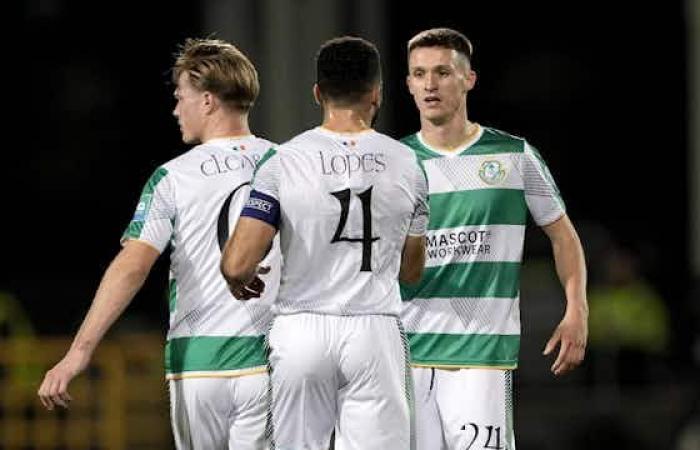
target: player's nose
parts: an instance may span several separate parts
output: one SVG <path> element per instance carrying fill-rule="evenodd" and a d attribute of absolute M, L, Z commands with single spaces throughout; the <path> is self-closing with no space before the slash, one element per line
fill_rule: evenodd
<path fill-rule="evenodd" d="M 429 73 L 424 77 L 425 82 L 424 87 L 427 91 L 432 91 L 436 89 L 437 87 L 436 78 L 433 74 Z"/>

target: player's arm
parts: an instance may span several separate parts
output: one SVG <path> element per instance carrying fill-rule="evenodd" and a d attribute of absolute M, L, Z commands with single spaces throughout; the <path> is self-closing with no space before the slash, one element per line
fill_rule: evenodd
<path fill-rule="evenodd" d="M 86 368 L 97 345 L 110 327 L 126 308 L 143 284 L 159 255 L 159 251 L 152 246 L 142 241 L 129 240 L 114 259 L 104 274 L 88 312 L 67 353 L 62 360 L 47 372 L 38 392 L 39 397 L 46 408 L 52 410 L 56 404 L 67 408 L 71 398 L 67 389 L 71 380 Z"/>
<path fill-rule="evenodd" d="M 234 232 L 225 245 L 220 266 L 221 271 L 228 284 L 233 295 L 240 300 L 247 300 L 254 297 L 259 297 L 264 289 L 264 282 L 256 275 L 268 272 L 269 268 L 258 268 L 258 264 L 262 261 L 271 245 L 280 223 L 279 181 L 280 165 L 279 155 L 275 149 L 270 149 L 263 157 L 256 170 L 252 185 L 252 189 L 242 210 Z"/>
<path fill-rule="evenodd" d="M 416 179 L 415 190 L 416 196 L 414 204 L 414 210 L 409 227 L 409 231 L 403 247 L 399 276 L 399 280 L 404 283 L 411 284 L 417 283 L 421 278 L 425 264 L 425 251 L 426 241 L 425 236 L 429 220 L 428 189 L 427 179 L 420 165 L 420 161 L 416 160 Z"/>
<path fill-rule="evenodd" d="M 523 178 L 526 202 L 535 222 L 541 226 L 551 241 L 557 273 L 565 292 L 567 303 L 564 316 L 545 346 L 544 354 L 548 355 L 559 345 L 558 356 L 550 369 L 556 375 L 566 373 L 580 364 L 584 357 L 587 338 L 587 324 L 588 310 L 586 298 L 586 270 L 583 250 L 578 236 L 565 211 L 565 206 L 555 182 L 544 160 L 537 150 L 526 142 L 524 146 L 521 174 Z"/>
<path fill-rule="evenodd" d="M 271 245 L 277 230 L 274 226 L 257 218 L 242 216 L 238 222 L 232 237 L 227 241 L 222 255 L 221 266 L 221 271 L 228 284 L 231 291 L 238 300 L 247 300 L 254 297 L 259 297 L 264 289 L 264 283 L 256 274 L 266 272 L 266 268 L 258 269 L 258 265 L 263 259 Z"/>
<path fill-rule="evenodd" d="M 545 346 L 544 354 L 549 355 L 559 343 L 559 353 L 551 369 L 554 374 L 559 375 L 567 372 L 578 366 L 584 358 L 588 331 L 588 308 L 586 296 L 586 268 L 584 255 L 581 243 L 575 229 L 568 216 L 564 214 L 561 218 L 550 224 L 542 227 L 551 242 L 557 273 L 566 295 L 567 302 L 564 317 Z"/>
<path fill-rule="evenodd" d="M 425 263 L 425 236 L 413 236 L 409 235 L 406 239 L 403 248 L 399 276 L 399 280 L 404 283 L 410 284 L 414 284 L 420 281 L 423 271 Z"/>

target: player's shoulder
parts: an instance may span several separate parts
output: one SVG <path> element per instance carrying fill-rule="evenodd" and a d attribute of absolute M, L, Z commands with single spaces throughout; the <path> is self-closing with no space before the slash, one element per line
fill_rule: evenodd
<path fill-rule="evenodd" d="M 273 149 L 279 144 L 261 137 L 255 136 L 250 139 L 250 147 L 243 148 L 242 150 L 256 153 L 262 156 L 272 149 Z"/>
<path fill-rule="evenodd" d="M 478 145 L 483 146 L 497 146 L 500 152 L 523 153 L 528 145 L 528 144 L 525 138 L 507 132 L 496 128 L 482 125 L 483 132 L 481 137 L 478 142 Z"/>
<path fill-rule="evenodd" d="M 278 151 L 283 152 L 296 150 L 310 146 L 323 145 L 329 138 L 325 133 L 321 132 L 320 128 L 316 127 L 304 131 L 294 136 L 276 147 Z"/>
<path fill-rule="evenodd" d="M 196 159 L 192 153 L 194 148 L 192 148 L 162 163 L 156 168 L 152 177 L 158 176 L 161 178 L 173 179 L 178 177 L 178 175 L 188 171 L 193 164 L 193 161 Z"/>
<path fill-rule="evenodd" d="M 405 145 L 409 147 L 414 149 L 420 146 L 421 145 L 420 140 L 418 136 L 418 133 L 413 133 L 399 139 L 400 142 Z"/>
<path fill-rule="evenodd" d="M 195 162 L 201 159 L 202 155 L 207 154 L 208 151 L 213 150 L 214 147 L 208 143 L 200 143 L 188 149 L 169 160 L 161 164 L 161 167 L 171 173 L 185 170 Z"/>
<path fill-rule="evenodd" d="M 416 158 L 413 149 L 402 140 L 394 138 L 383 133 L 376 131 L 370 138 L 384 149 L 394 152 L 401 156 L 408 158 L 412 160 Z"/>
<path fill-rule="evenodd" d="M 282 160 L 289 158 L 295 159 L 300 157 L 302 158 L 307 157 L 311 154 L 315 154 L 313 150 L 320 150 L 328 147 L 331 143 L 330 138 L 319 131 L 317 127 L 302 132 L 279 144 L 272 147 L 266 154 L 264 159 L 269 160 L 273 159 Z"/>
<path fill-rule="evenodd" d="M 164 177 L 167 175 L 171 175 L 176 172 L 180 170 L 183 162 L 189 159 L 189 150 L 157 165 L 153 171 L 152 177 L 158 176 L 160 177 Z"/>

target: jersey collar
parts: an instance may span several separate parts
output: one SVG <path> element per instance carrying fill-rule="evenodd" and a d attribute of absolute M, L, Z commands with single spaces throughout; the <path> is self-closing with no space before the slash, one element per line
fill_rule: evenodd
<path fill-rule="evenodd" d="M 439 155 L 447 157 L 451 157 L 460 156 L 480 140 L 484 132 L 484 128 L 480 124 L 476 123 L 474 124 L 479 128 L 472 138 L 460 147 L 452 151 L 436 148 L 430 145 L 424 140 L 420 131 L 416 132 L 416 136 L 420 144 L 429 150 Z"/>

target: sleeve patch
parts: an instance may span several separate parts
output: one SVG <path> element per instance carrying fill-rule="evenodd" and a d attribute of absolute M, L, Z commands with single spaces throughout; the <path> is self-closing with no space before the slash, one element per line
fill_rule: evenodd
<path fill-rule="evenodd" d="M 241 213 L 241 216 L 252 217 L 263 221 L 277 228 L 279 227 L 280 211 L 279 201 L 272 197 L 256 190 L 252 190 L 248 199 Z"/>

